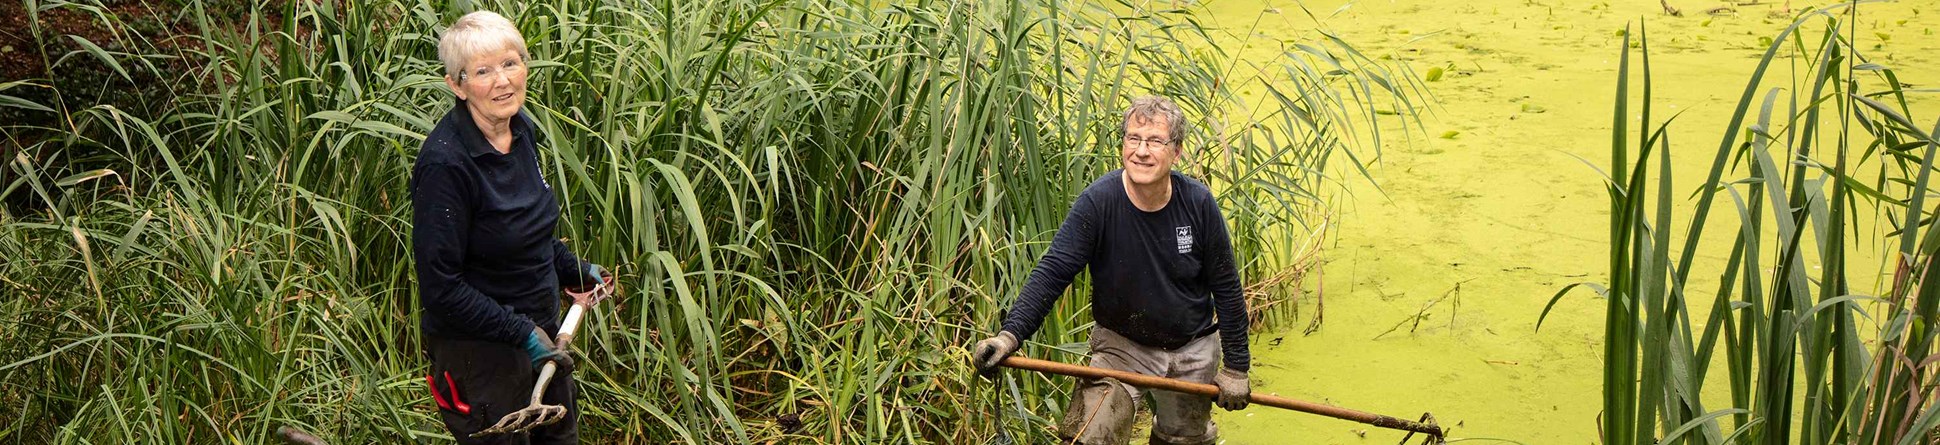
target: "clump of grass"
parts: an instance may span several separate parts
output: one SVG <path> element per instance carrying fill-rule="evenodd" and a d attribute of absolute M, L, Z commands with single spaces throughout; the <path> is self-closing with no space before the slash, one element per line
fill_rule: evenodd
<path fill-rule="evenodd" d="M 1906 88 L 1891 68 L 1871 61 L 1853 46 L 1856 3 L 1807 12 L 1766 42 L 1766 49 L 1726 127 L 1705 179 L 1694 191 L 1695 207 L 1685 236 L 1673 243 L 1675 194 L 1666 129 L 1673 119 L 1652 120 L 1649 40 L 1638 34 L 1642 73 L 1640 109 L 1630 110 L 1631 53 L 1628 32 L 1617 82 L 1610 173 L 1605 177 L 1610 199 L 1610 281 L 1589 285 L 1607 298 L 1602 442 L 1612 444 L 1930 444 L 1940 411 L 1927 397 L 1936 368 L 1928 358 L 1937 332 L 1932 328 L 1940 309 L 1939 225 L 1932 224 L 1929 181 L 1940 136 L 1940 121 L 1929 131 L 1912 123 Z M 1897 244 L 1890 287 L 1871 291 L 1854 287 L 1849 252 L 1855 242 Z M 1728 259 L 1716 270 L 1694 260 L 1714 205 L 1727 196 L 1738 218 Z M 1713 366 L 1723 361 L 1730 400 L 1707 400 L 1702 396 Z M 1792 64 L 1791 85 L 1761 90 L 1774 62 Z M 1719 274 L 1720 286 L 1710 295 L 1686 286 L 1692 272 Z M 1630 154 L 1628 121 L 1641 114 L 1633 158 Z M 1876 219 L 1892 226 L 1877 228 L 1861 223 Z M 1823 24 L 1823 33 L 1806 34 L 1813 24 Z"/>
<path fill-rule="evenodd" d="M 1309 43 L 1277 64 L 1242 73 L 1185 11 L 1146 11 L 1130 5 L 1062 1 L 855 3 L 841 1 L 605 2 L 556 0 L 480 4 L 520 21 L 533 50 L 530 108 L 546 134 L 542 163 L 563 201 L 562 235 L 582 256 L 613 265 L 632 294 L 581 328 L 582 429 L 590 440 L 618 442 L 753 443 L 788 440 L 974 443 L 998 433 L 961 350 L 1013 296 L 1077 190 L 1116 164 L 1117 116 L 1127 97 L 1148 92 L 1176 97 L 1201 128 L 1188 169 L 1214 185 L 1233 225 L 1252 296 L 1285 299 L 1290 269 L 1306 263 L 1328 209 L 1319 196 L 1378 157 L 1374 109 L 1413 110 L 1415 84 L 1339 40 Z M 444 23 L 464 12 L 435 2 L 283 2 L 246 8 L 245 27 L 214 26 L 212 5 L 190 0 L 181 12 L 199 24 L 189 69 L 178 81 L 197 92 L 161 114 L 146 115 L 90 104 L 57 104 L 59 128 L 18 128 L 59 135 L 24 146 L 6 166 L 16 176 L 0 194 L 25 193 L 30 204 L 0 212 L 0 358 L 0 418 L 18 419 L 0 437 L 31 442 L 193 443 L 265 440 L 286 423 L 339 443 L 403 442 L 444 435 L 422 386 L 404 187 L 417 145 L 451 103 L 440 82 L 432 43 Z M 1056 412 L 1062 388 L 1046 378 L 1023 378 L 1008 385 L 1033 427 L 1011 431 L 1030 441 L 1045 439 L 1039 412 Z M 1031 354 L 1059 356 L 1082 328 L 1083 299 L 1071 298 L 1052 315 Z M 43 154 L 89 146 L 113 155 L 54 163 Z M 1270 92 L 1266 103 L 1243 103 L 1235 92 L 1244 86 Z"/>

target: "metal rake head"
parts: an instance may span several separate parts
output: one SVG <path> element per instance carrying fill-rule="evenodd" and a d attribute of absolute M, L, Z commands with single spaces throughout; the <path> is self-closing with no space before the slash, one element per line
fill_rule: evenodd
<path fill-rule="evenodd" d="M 567 413 L 567 409 L 559 405 L 550 405 L 536 404 L 526 408 L 507 414 L 491 427 L 470 435 L 474 438 L 500 434 L 516 433 L 551 424 L 563 419 Z"/>
<path fill-rule="evenodd" d="M 1418 422 L 1428 425 L 1438 432 L 1434 434 L 1423 434 L 1422 445 L 1442 445 L 1446 443 L 1446 435 L 1449 430 L 1448 428 L 1440 427 L 1431 413 L 1424 413 Z M 1405 435 L 1398 445 L 1404 445 L 1417 433 L 1412 431 Z"/>

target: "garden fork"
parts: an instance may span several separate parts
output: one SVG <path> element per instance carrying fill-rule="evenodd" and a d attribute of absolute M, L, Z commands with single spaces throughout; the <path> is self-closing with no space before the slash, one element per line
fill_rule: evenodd
<path fill-rule="evenodd" d="M 556 362 L 547 361 L 543 366 L 531 394 L 530 403 L 527 407 L 505 415 L 494 425 L 471 435 L 477 437 L 520 432 L 555 423 L 566 417 L 567 410 L 564 406 L 543 404 L 542 398 L 558 366 Z M 557 348 L 564 350 L 568 348 L 587 308 L 610 296 L 611 292 L 610 283 L 604 282 L 585 292 L 565 291 L 575 301 L 562 324 L 555 342 Z"/>

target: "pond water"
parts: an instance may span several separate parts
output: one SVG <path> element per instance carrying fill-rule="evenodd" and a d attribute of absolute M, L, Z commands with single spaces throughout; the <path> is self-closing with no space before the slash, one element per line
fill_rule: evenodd
<path fill-rule="evenodd" d="M 1671 128 L 1676 190 L 1681 197 L 1701 180 L 1766 39 L 1791 21 L 1783 2 L 1738 6 L 1714 14 L 1704 11 L 1727 3 L 1673 0 L 1684 16 L 1667 16 L 1655 0 L 1621 2 L 1538 0 L 1311 2 L 1214 0 L 1207 25 L 1223 28 L 1246 61 L 1276 58 L 1280 39 L 1318 39 L 1317 29 L 1337 34 L 1370 55 L 1386 54 L 1409 61 L 1418 74 L 1439 66 L 1447 72 L 1429 85 L 1439 104 L 1425 115 L 1426 133 L 1387 147 L 1373 175 L 1380 190 L 1363 180 L 1352 185 L 1317 284 L 1325 293 L 1325 323 L 1312 335 L 1301 335 L 1313 305 L 1304 303 L 1301 318 L 1255 335 L 1254 390 L 1410 419 L 1430 411 L 1459 438 L 1493 438 L 1528 444 L 1596 444 L 1602 358 L 1603 302 L 1585 291 L 1566 298 L 1537 333 L 1535 323 L 1547 298 L 1570 282 L 1607 280 L 1607 200 L 1597 172 L 1573 156 L 1608 164 L 1612 101 L 1623 28 L 1642 20 L 1649 26 L 1655 82 L 1655 119 L 1688 110 Z M 1862 7 L 1860 41 L 1876 62 L 1895 67 L 1904 81 L 1926 88 L 1940 83 L 1940 7 L 1928 2 L 1900 2 Z M 1227 444 L 1393 444 L 1401 434 L 1344 421 L 1262 407 L 1216 415 Z M 1713 227 L 1699 260 L 1722 263 L 1730 241 Z M 1933 121 L 1934 93 L 1914 101 L 1916 123 Z M 1853 265 L 1879 264 L 1877 247 L 1860 245 Z M 1693 273 L 1693 289 L 1715 289 L 1717 271 Z M 1387 332 L 1446 294 L 1421 323 Z M 1858 272 L 1854 286 L 1871 293 L 1879 279 Z M 1706 397 L 1721 407 L 1728 398 L 1712 384 Z M 1681 236 L 1690 214 L 1686 202 L 1675 233 Z M 1794 1 L 1792 9 L 1818 4 Z M 1713 219 L 1736 219 L 1721 211 Z"/>

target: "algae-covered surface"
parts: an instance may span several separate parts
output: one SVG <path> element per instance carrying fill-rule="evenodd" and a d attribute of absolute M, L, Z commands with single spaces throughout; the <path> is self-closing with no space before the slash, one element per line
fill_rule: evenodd
<path fill-rule="evenodd" d="M 1625 25 L 1647 23 L 1651 47 L 1655 122 L 1684 111 L 1671 131 L 1677 195 L 1684 196 L 1702 179 L 1766 41 L 1792 21 L 1782 2 L 1747 5 L 1676 0 L 1683 17 L 1666 16 L 1656 0 L 1619 2 L 1541 0 L 1308 2 L 1214 0 L 1206 23 L 1247 44 L 1240 60 L 1270 61 L 1279 54 L 1278 41 L 1318 39 L 1317 29 L 1333 33 L 1371 54 L 1406 59 L 1420 76 L 1439 66 L 1440 80 L 1427 83 L 1438 102 L 1423 115 L 1425 127 L 1403 142 L 1391 131 L 1372 179 L 1353 183 L 1317 281 L 1307 285 L 1324 295 L 1325 320 L 1318 332 L 1302 335 L 1315 301 L 1303 300 L 1300 319 L 1255 333 L 1253 390 L 1410 419 L 1430 411 L 1459 438 L 1492 438 L 1527 444 L 1597 443 L 1604 302 L 1585 291 L 1564 298 L 1539 331 L 1534 327 L 1544 303 L 1565 284 L 1607 279 L 1607 200 L 1597 172 L 1578 157 L 1608 169 L 1616 73 Z M 1940 84 L 1940 6 L 1927 1 L 1864 5 L 1858 14 L 1858 47 L 1918 89 Z M 1258 406 L 1215 416 L 1227 444 L 1393 444 L 1402 434 L 1334 419 Z M 1709 301 L 1718 267 L 1699 265 L 1692 277 L 1692 301 Z M 1698 261 L 1716 263 L 1729 251 L 1728 236 L 1712 228 Z M 1913 98 L 1918 123 L 1932 122 L 1936 99 L 1931 92 Z M 1876 243 L 1856 246 L 1854 266 L 1879 263 Z M 1864 271 L 1853 276 L 1855 290 L 1873 291 L 1879 278 Z M 1705 391 L 1719 408 L 1729 401 L 1717 384 Z M 1674 232 L 1681 238 L 1691 213 L 1686 201 Z M 1793 1 L 1795 10 L 1824 4 Z M 1713 212 L 1713 219 L 1736 220 L 1727 212 Z"/>

